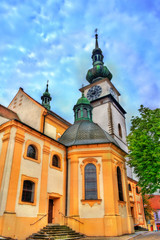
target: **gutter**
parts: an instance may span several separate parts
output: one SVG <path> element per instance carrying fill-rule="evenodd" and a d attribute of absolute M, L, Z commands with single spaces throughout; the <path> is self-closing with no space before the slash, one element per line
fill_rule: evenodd
<path fill-rule="evenodd" d="M 65 209 L 65 216 L 67 216 L 68 212 L 68 149 L 66 146 L 66 194 Z"/>

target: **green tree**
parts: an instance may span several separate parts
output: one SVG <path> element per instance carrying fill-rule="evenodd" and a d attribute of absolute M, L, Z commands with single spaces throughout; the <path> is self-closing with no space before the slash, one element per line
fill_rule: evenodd
<path fill-rule="evenodd" d="M 148 220 L 153 220 L 153 216 L 154 210 L 151 206 L 149 199 L 153 197 L 152 195 L 148 196 L 150 195 L 144 195 L 143 198 L 144 212 L 146 221 L 148 222 Z"/>
<path fill-rule="evenodd" d="M 158 189 L 160 189 L 160 109 L 152 110 L 141 105 L 139 110 L 140 116 L 132 117 L 131 122 L 130 134 L 128 135 L 127 140 L 129 147 L 129 165 L 134 168 L 134 172 L 137 176 L 139 180 L 138 184 L 141 188 L 142 194 L 150 194 L 154 193 Z"/>

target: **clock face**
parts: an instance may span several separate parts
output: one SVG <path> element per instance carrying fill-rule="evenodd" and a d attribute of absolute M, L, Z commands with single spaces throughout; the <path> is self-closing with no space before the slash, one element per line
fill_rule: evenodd
<path fill-rule="evenodd" d="M 96 99 L 100 96 L 102 92 L 102 88 L 101 87 L 96 85 L 96 86 L 91 87 L 88 91 L 87 93 L 87 97 L 89 101 L 92 101 Z"/>

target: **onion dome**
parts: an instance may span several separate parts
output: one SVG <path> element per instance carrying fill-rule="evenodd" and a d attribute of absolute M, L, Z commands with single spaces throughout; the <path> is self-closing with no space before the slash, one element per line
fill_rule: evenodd
<path fill-rule="evenodd" d="M 86 76 L 86 80 L 90 83 L 96 81 L 96 78 L 103 77 L 103 78 L 106 77 L 110 80 L 112 79 L 112 75 L 106 66 L 105 67 L 103 61 L 104 55 L 103 57 L 102 51 L 99 47 L 98 42 L 98 35 L 96 32 L 95 37 L 95 49 L 93 49 L 92 56 L 93 64 L 93 68 L 89 69 Z"/>
<path fill-rule="evenodd" d="M 119 146 L 115 139 L 105 131 L 97 124 L 94 123 L 87 120 L 82 120 L 80 121 L 76 121 L 72 126 L 67 129 L 61 137 L 59 141 L 67 147 L 77 145 L 93 144 L 108 143 L 112 143 L 117 146 L 119 147 Z"/>
<path fill-rule="evenodd" d="M 50 102 L 52 99 L 48 90 L 48 80 L 47 82 L 46 89 L 44 93 L 43 92 L 43 96 L 41 96 L 42 101 L 42 105 L 49 110 L 50 110 L 51 106 L 50 108 Z"/>

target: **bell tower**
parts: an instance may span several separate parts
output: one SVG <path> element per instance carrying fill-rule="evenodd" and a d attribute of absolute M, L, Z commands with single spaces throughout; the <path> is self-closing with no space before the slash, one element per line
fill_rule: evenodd
<path fill-rule="evenodd" d="M 116 87 L 115 87 L 111 81 L 112 79 L 112 75 L 108 68 L 104 64 L 103 59 L 104 57 L 102 51 L 99 47 L 97 30 L 96 29 L 95 38 L 95 47 L 92 52 L 92 57 L 91 55 L 93 67 L 87 71 L 86 80 L 90 83 L 79 90 L 84 93 L 84 96 L 89 100 L 93 109 L 93 122 L 97 123 L 97 124 L 112 136 L 119 144 L 122 149 L 127 152 L 128 150 L 126 140 L 126 131 L 125 116 L 126 112 L 120 104 L 119 101 L 120 94 Z"/>

